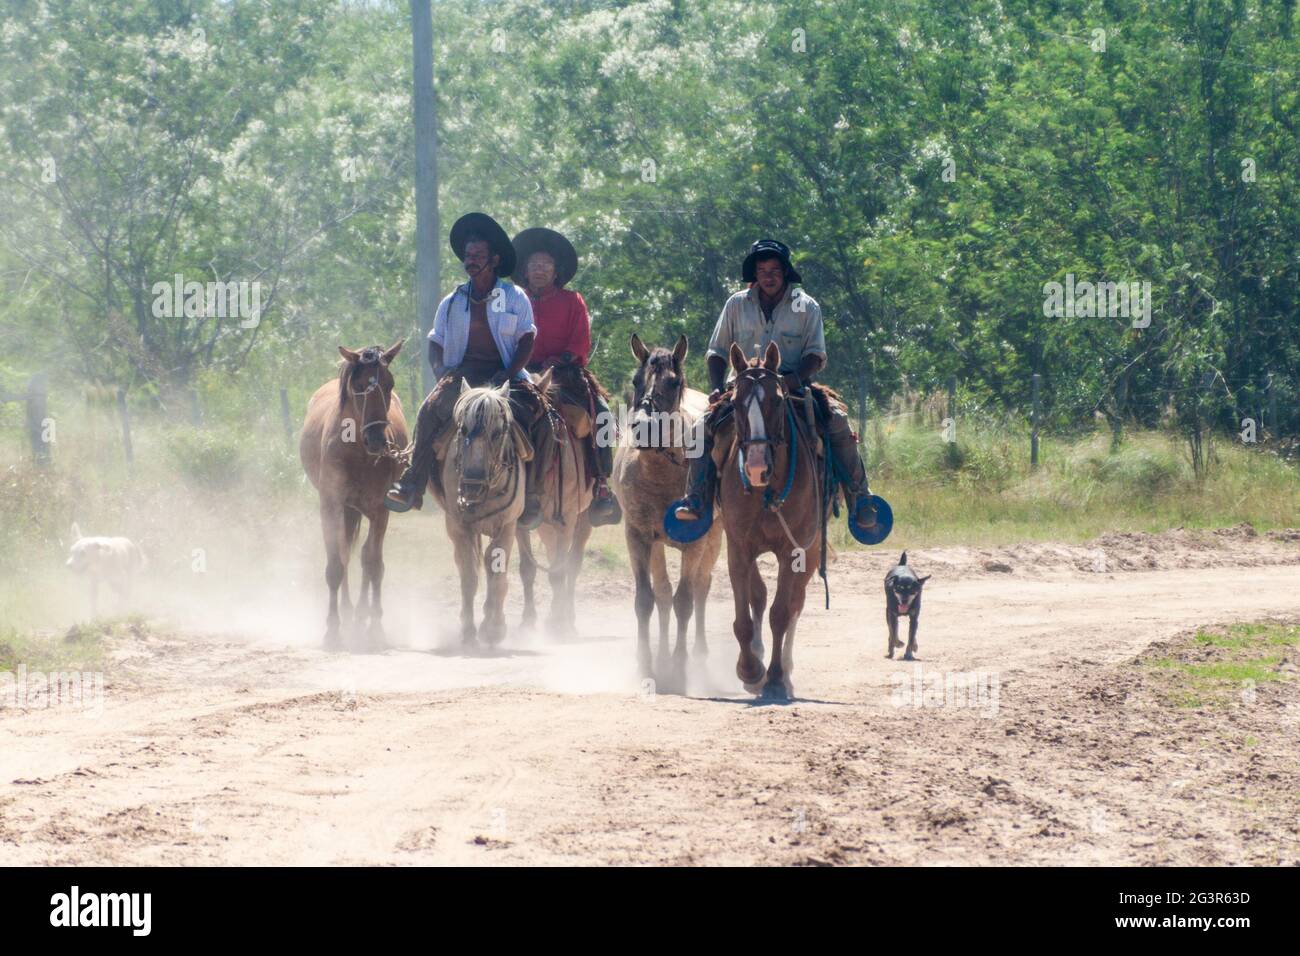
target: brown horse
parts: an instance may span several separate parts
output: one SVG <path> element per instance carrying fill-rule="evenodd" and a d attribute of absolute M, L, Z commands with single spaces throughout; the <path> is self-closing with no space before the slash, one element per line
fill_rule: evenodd
<path fill-rule="evenodd" d="M 547 628 L 553 634 L 567 637 L 576 633 L 575 595 L 577 578 L 592 529 L 587 513 L 593 499 L 586 453 L 581 441 L 588 437 L 593 424 L 583 410 L 562 401 L 562 389 L 586 388 L 586 381 L 559 381 L 561 374 L 571 376 L 582 371 L 575 366 L 558 366 L 544 374 L 550 384 L 545 393 L 554 412 L 546 440 L 556 442 L 541 492 L 542 524 L 536 529 L 549 557 L 547 570 L 552 596 Z M 532 549 L 530 531 L 517 527 L 516 535 L 520 556 L 519 569 L 524 592 L 523 626 L 532 627 L 536 622 L 534 587 L 538 565 Z"/>
<path fill-rule="evenodd" d="M 736 671 L 746 690 L 770 700 L 789 700 L 793 695 L 792 681 L 794 632 L 804 605 L 807 583 L 820 563 L 823 544 L 820 504 L 821 491 L 814 436 L 807 430 L 804 412 L 787 393 L 780 374 L 780 351 L 773 341 L 761 360 L 747 361 L 743 351 L 733 343 L 729 358 L 736 373 L 734 397 L 735 439 L 725 456 L 721 484 L 729 568 L 735 603 L 734 632 L 740 648 Z M 753 647 L 756 628 L 751 603 L 752 580 L 757 576 L 757 556 L 773 552 L 778 564 L 777 586 L 770 613 L 771 657 L 765 673 L 761 656 Z"/>
<path fill-rule="evenodd" d="M 504 603 L 507 591 L 509 559 L 525 497 L 525 462 L 532 451 L 527 438 L 514 422 L 509 396 L 510 382 L 497 387 L 472 388 L 462 379 L 461 394 L 455 402 L 449 448 L 443 458 L 441 483 L 430 481 L 430 488 L 444 512 L 447 531 L 452 541 L 461 582 L 461 636 L 466 647 L 476 646 L 478 633 L 490 644 L 497 644 L 506 634 Z M 474 609 L 480 563 L 487 579 L 481 630 L 476 627 Z M 549 385 L 549 374 L 544 374 L 539 385 L 543 389 Z M 482 538 L 487 537 L 487 548 L 482 548 Z"/>
<path fill-rule="evenodd" d="M 634 333 L 630 346 L 640 365 L 633 379 L 633 420 L 631 430 L 617 451 L 611 484 L 625 514 L 625 535 L 635 581 L 635 606 L 638 619 L 637 660 L 642 678 L 653 676 L 649 634 L 650 613 L 657 608 L 659 629 L 658 655 L 662 664 L 668 660 L 669 608 L 676 612 L 677 632 L 672 679 L 667 683 L 684 688 L 687 655 L 685 637 L 693 612 L 695 619 L 694 655 L 706 655 L 705 609 L 715 563 L 721 547 L 722 525 L 718 521 L 697 541 L 681 546 L 665 536 L 662 519 L 669 505 L 681 496 L 686 479 L 689 440 L 698 420 L 709 406 L 704 393 L 688 388 L 683 364 L 689 347 L 685 336 L 681 336 L 673 349 L 656 348 L 651 352 Z M 681 570 L 675 595 L 667 567 L 665 545 L 681 550 Z"/>
<path fill-rule="evenodd" d="M 385 351 L 376 346 L 358 351 L 338 347 L 343 360 L 336 381 L 323 384 L 309 401 L 300 440 L 300 458 L 306 474 L 319 493 L 320 518 L 327 559 L 326 578 L 330 593 L 325 645 L 332 648 L 341 647 L 339 593 L 341 586 L 344 623 L 359 635 L 362 621 L 368 617 L 368 639 L 375 647 L 383 642 L 381 590 L 384 572 L 383 545 L 389 513 L 383 504 L 384 494 L 401 470 L 401 453 L 408 441 L 406 424 L 389 366 L 402 347 L 401 340 Z M 356 615 L 353 621 L 347 569 L 363 515 L 370 525 L 361 553 L 362 580 Z"/>

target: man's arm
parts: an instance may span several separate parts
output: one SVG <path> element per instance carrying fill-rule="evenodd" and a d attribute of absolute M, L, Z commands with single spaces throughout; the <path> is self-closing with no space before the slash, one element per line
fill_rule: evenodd
<path fill-rule="evenodd" d="M 729 360 L 727 356 L 728 351 L 735 337 L 732 319 L 731 300 L 729 299 L 720 314 L 709 342 L 706 362 L 710 383 L 710 402 L 715 401 L 724 387 Z"/>
<path fill-rule="evenodd" d="M 508 368 L 503 372 L 499 372 L 493 379 L 497 384 L 514 379 L 523 369 L 527 364 L 531 355 L 536 335 L 535 330 L 524 334 L 518 341 L 513 359 Z"/>
<path fill-rule="evenodd" d="M 589 361 L 591 347 L 590 314 L 580 293 L 575 293 L 576 301 L 571 312 L 571 328 L 569 340 L 566 346 L 564 359 L 586 366 Z"/>
<path fill-rule="evenodd" d="M 707 367 L 711 390 L 710 401 L 714 400 L 724 387 L 728 364 L 726 360 L 714 354 L 710 354 L 707 359 Z"/>
<path fill-rule="evenodd" d="M 428 357 L 436 378 L 439 379 L 445 374 L 443 346 L 436 342 L 430 341 L 428 349 Z"/>

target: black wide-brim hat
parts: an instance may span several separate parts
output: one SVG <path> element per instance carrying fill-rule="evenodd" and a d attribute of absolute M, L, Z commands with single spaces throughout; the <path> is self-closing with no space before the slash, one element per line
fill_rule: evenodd
<path fill-rule="evenodd" d="M 780 259 L 783 264 L 785 271 L 786 282 L 790 284 L 802 282 L 801 276 L 791 265 L 789 248 L 781 242 L 771 239 L 760 239 L 752 244 L 742 266 L 742 277 L 744 281 L 752 283 L 756 280 L 756 262 L 761 257 L 766 258 L 774 255 Z"/>
<path fill-rule="evenodd" d="M 542 227 L 534 227 L 522 231 L 513 238 L 513 245 L 518 257 L 518 267 L 517 274 L 513 274 L 514 283 L 521 286 L 525 284 L 525 272 L 529 258 L 534 252 L 543 251 L 551 255 L 555 263 L 556 274 L 555 285 L 562 288 L 576 273 L 578 266 L 578 257 L 575 249 L 568 239 L 557 231 Z"/>
<path fill-rule="evenodd" d="M 463 261 L 467 237 L 476 234 L 489 242 L 492 252 L 500 256 L 500 262 L 495 273 L 499 277 L 511 276 L 515 272 L 517 258 L 515 249 L 505 231 L 492 217 L 480 212 L 473 212 L 460 217 L 452 227 L 449 238 L 450 244 L 458 260 Z"/>

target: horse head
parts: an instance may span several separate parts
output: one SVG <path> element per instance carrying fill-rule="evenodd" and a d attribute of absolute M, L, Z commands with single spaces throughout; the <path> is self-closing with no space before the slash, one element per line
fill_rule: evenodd
<path fill-rule="evenodd" d="M 787 395 L 779 371 L 780 353 L 776 343 L 771 342 L 761 359 L 747 360 L 740 346 L 733 343 L 729 357 L 736 374 L 733 404 L 734 408 L 742 474 L 750 488 L 765 488 L 772 478 L 775 448 L 787 442 Z"/>
<path fill-rule="evenodd" d="M 400 340 L 386 350 L 374 345 L 357 351 L 339 346 L 339 352 L 343 359 L 339 374 L 339 408 L 345 410 L 350 408 L 360 426 L 363 445 L 369 454 L 378 455 L 384 452 L 388 445 L 388 414 L 394 386 L 394 379 L 389 366 L 400 351 L 404 340 Z"/>
<path fill-rule="evenodd" d="M 681 411 L 682 398 L 687 387 L 684 363 L 688 350 L 688 339 L 682 334 L 672 350 L 658 346 L 650 351 L 636 333 L 631 335 L 631 349 L 640 364 L 633 378 L 633 442 L 642 447 L 647 435 L 673 434 L 665 431 L 664 424 L 677 417 Z M 652 422 L 659 427 L 647 428 Z M 661 443 L 651 442 L 657 446 Z"/>
<path fill-rule="evenodd" d="M 457 502 L 463 512 L 481 505 L 495 492 L 501 490 L 517 462 L 520 450 L 517 446 L 509 400 L 510 382 L 497 387 L 471 387 L 462 379 L 461 391 L 453 410 L 453 421 L 456 429 L 458 482 Z M 539 387 L 544 388 L 549 384 L 550 375 L 543 374 Z"/>

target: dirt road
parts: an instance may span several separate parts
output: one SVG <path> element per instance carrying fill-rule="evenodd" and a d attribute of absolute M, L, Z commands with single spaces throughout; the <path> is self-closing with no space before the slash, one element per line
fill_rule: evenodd
<path fill-rule="evenodd" d="M 937 550 L 912 554 L 912 566 L 929 573 L 917 664 L 886 660 L 881 579 L 897 554 L 849 552 L 834 566 L 832 610 L 823 610 L 819 584 L 799 628 L 792 705 L 755 706 L 736 684 L 727 582 L 717 581 L 710 608 L 711 657 L 692 671 L 687 696 L 651 692 L 634 677 L 630 584 L 619 571 L 594 569 L 583 584 L 581 638 L 562 642 L 513 635 L 494 656 L 463 657 L 453 644 L 354 657 L 276 641 L 274 635 L 144 633 L 117 646 L 101 716 L 62 709 L 0 712 L 0 864 L 221 863 L 225 864 L 870 863 L 934 864 L 1081 863 L 1300 863 L 1300 757 L 1295 746 L 1300 704 L 1292 674 L 1224 707 L 1176 708 L 1157 694 L 1139 657 L 1203 624 L 1272 618 L 1300 621 L 1300 532 L 1218 534 L 1114 535 L 1086 548 L 1034 544 L 1000 551 Z"/>

